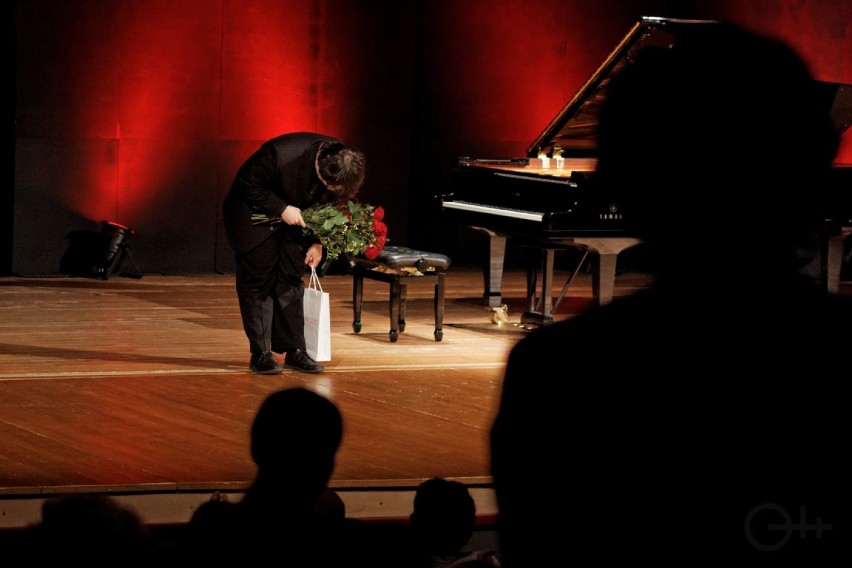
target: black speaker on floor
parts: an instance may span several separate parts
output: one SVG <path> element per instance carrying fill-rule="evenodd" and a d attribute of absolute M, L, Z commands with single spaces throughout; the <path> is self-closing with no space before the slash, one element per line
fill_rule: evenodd
<path fill-rule="evenodd" d="M 103 256 L 97 266 L 97 270 L 101 278 L 107 280 L 113 273 L 120 273 L 137 278 L 141 278 L 142 274 L 135 263 L 128 247 L 130 238 L 136 232 L 128 227 L 112 221 L 102 221 L 102 231 L 104 246 Z M 132 271 L 128 273 L 120 272 L 125 261 L 130 264 Z"/>

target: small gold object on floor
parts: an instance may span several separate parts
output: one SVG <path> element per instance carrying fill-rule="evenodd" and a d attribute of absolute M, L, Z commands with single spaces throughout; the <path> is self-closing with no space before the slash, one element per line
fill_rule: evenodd
<path fill-rule="evenodd" d="M 490 307 L 491 312 L 491 322 L 498 325 L 502 325 L 508 322 L 508 304 L 503 304 L 498 307 Z"/>

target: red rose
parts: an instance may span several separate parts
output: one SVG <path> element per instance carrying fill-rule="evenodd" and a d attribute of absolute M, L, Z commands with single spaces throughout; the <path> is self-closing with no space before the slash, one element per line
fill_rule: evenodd
<path fill-rule="evenodd" d="M 381 249 L 373 245 L 368 245 L 364 251 L 364 255 L 367 259 L 372 260 L 376 259 L 381 251 Z"/>
<path fill-rule="evenodd" d="M 379 206 L 374 209 L 373 216 L 374 221 L 382 221 L 385 213 L 383 207 Z"/>

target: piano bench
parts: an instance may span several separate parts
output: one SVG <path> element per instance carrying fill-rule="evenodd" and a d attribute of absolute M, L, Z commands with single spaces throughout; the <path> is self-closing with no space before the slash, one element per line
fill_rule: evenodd
<path fill-rule="evenodd" d="M 407 288 L 409 284 L 421 283 L 434 284 L 434 293 L 435 341 L 441 341 L 443 336 L 442 326 L 444 313 L 444 273 L 450 265 L 450 259 L 445 255 L 398 246 L 386 246 L 375 260 L 360 258 L 351 259 L 353 274 L 353 306 L 354 312 L 353 329 L 356 334 L 361 331 L 361 319 L 364 278 L 390 283 L 389 311 L 390 315 L 390 342 L 397 342 L 400 333 L 404 331 L 407 294 Z"/>

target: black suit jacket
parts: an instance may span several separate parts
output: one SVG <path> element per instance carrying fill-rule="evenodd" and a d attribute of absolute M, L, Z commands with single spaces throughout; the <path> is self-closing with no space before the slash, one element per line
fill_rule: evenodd
<path fill-rule="evenodd" d="M 334 198 L 317 176 L 315 162 L 318 149 L 323 142 L 338 142 L 335 138 L 321 134 L 309 132 L 298 132 L 281 135 L 266 142 L 244 162 L 238 171 L 224 202 L 223 208 L 225 229 L 230 244 L 239 255 L 254 248 L 276 231 L 287 231 L 289 237 L 295 240 L 303 239 L 302 228 L 281 223 L 273 225 L 255 225 L 252 221 L 252 214 L 261 213 L 270 218 L 280 217 L 281 212 L 289 205 L 304 209 L 320 202 L 328 202 Z"/>

